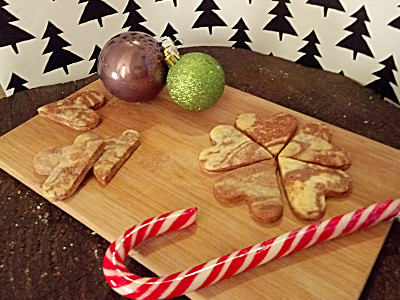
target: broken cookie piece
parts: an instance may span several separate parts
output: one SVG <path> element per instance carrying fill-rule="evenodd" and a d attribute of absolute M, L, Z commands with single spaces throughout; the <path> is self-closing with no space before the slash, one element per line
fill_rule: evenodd
<path fill-rule="evenodd" d="M 88 172 L 90 170 L 101 154 L 106 143 L 100 140 L 98 141 L 92 141 L 85 143 L 81 143 L 64 146 L 60 152 L 59 160 L 50 173 L 42 187 L 44 195 L 49 201 L 56 201 L 64 199 L 72 195 L 79 186 Z"/>
<path fill-rule="evenodd" d="M 320 123 L 308 123 L 299 130 L 299 131 L 282 151 L 279 155 L 279 157 L 286 157 L 295 159 L 328 167 L 336 168 L 344 170 L 350 167 L 351 163 L 348 153 L 331 144 L 331 133 L 329 128 L 327 125 Z"/>
<path fill-rule="evenodd" d="M 47 176 L 51 174 L 52 170 L 57 166 L 65 155 L 68 148 L 64 147 L 52 147 L 43 150 L 37 153 L 34 158 L 34 163 L 33 161 L 35 172 L 38 174 Z"/>
<path fill-rule="evenodd" d="M 316 220 L 323 216 L 326 204 L 325 197 L 337 197 L 344 196 L 350 192 L 351 188 L 351 177 L 344 171 L 314 164 L 308 163 L 293 159 L 279 156 L 278 161 L 283 186 L 287 196 L 288 201 L 295 215 L 302 219 L 309 220 Z"/>
<path fill-rule="evenodd" d="M 229 125 L 218 125 L 211 130 L 210 135 L 211 140 L 214 146 L 204 149 L 199 156 L 200 165 L 205 171 L 212 172 L 218 172 L 231 170 L 240 167 L 248 165 L 264 160 L 271 159 L 272 155 L 264 148 L 253 141 L 234 127 Z"/>
<path fill-rule="evenodd" d="M 269 118 L 265 118 L 260 115 L 252 113 L 241 113 L 236 120 L 236 127 L 256 142 L 268 150 L 273 156 L 277 156 L 278 154 L 285 146 L 297 130 L 297 119 L 292 115 L 285 113 L 279 113 Z"/>
<path fill-rule="evenodd" d="M 283 207 L 276 171 L 276 164 L 275 160 L 266 160 L 254 164 L 236 169 L 222 174 L 215 180 L 213 188 L 214 195 L 219 202 L 228 203 L 235 203 L 244 201 L 248 204 L 251 217 L 257 221 L 265 223 L 271 223 L 280 219 L 283 212 Z"/>
<path fill-rule="evenodd" d="M 101 184 L 105 185 L 113 178 L 116 173 L 130 156 L 137 148 L 139 145 L 139 133 L 134 130 L 130 129 L 123 132 L 120 136 L 104 140 L 105 146 L 103 152 L 96 162 L 93 167 L 93 173 L 96 178 Z"/>
<path fill-rule="evenodd" d="M 135 151 L 139 145 L 139 133 L 133 129 L 128 129 L 119 136 L 108 139 L 103 139 L 98 135 L 91 133 L 85 133 L 80 135 L 75 139 L 74 143 L 84 143 L 95 140 L 102 140 L 106 143 L 103 152 L 96 162 L 93 167 L 93 173 L 98 181 L 102 184 L 105 185 L 113 178 L 116 173 L 130 156 Z"/>

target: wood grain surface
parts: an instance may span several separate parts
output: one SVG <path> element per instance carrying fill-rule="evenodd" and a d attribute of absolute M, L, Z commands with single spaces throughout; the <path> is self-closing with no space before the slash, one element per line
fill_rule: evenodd
<path fill-rule="evenodd" d="M 302 122 L 316 121 L 311 118 L 227 86 L 223 96 L 213 108 L 202 112 L 189 112 L 176 105 L 164 90 L 156 99 L 146 103 L 129 103 L 110 96 L 109 103 L 99 110 L 103 123 L 92 131 L 105 137 L 114 136 L 129 128 L 137 130 L 141 136 L 141 145 L 108 185 L 104 188 L 96 182 L 92 176 L 88 176 L 75 195 L 65 201 L 53 203 L 109 241 L 113 241 L 121 233 L 138 222 L 165 212 L 198 206 L 199 212 L 198 222 L 195 227 L 167 234 L 144 242 L 131 253 L 134 258 L 159 275 L 165 275 L 185 269 L 309 224 L 296 218 L 285 203 L 283 219 L 271 225 L 261 225 L 251 219 L 245 204 L 228 206 L 217 203 L 212 193 L 213 176 L 205 174 L 199 168 L 198 153 L 210 145 L 208 133 L 217 124 L 233 124 L 237 115 L 243 112 L 257 112 L 267 117 L 279 112 L 290 112 Z M 358 299 L 389 229 L 391 224 L 385 223 L 373 228 L 317 245 L 313 247 L 248 271 L 201 290 L 187 295 L 194 299 L 220 298 L 231 299 L 242 299 L 251 295 L 256 299 L 287 299 L 296 297 L 303 299 L 337 298 Z M 347 197 L 328 200 L 326 213 L 323 220 L 381 201 L 399 196 L 397 174 L 400 167 L 400 151 L 331 125 L 333 143 L 346 149 L 351 153 L 353 163 L 348 172 L 353 178 L 353 192 Z M 0 138 L 0 167 L 38 193 L 42 194 L 40 186 L 44 179 L 33 172 L 33 156 L 43 148 L 70 144 L 80 133 L 37 116 Z M 107 93 L 99 80 L 83 88 Z"/>

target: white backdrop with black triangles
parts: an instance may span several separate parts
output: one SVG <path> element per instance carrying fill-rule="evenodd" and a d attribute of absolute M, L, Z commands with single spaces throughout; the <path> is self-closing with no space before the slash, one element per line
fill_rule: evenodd
<path fill-rule="evenodd" d="M 98 55 L 105 43 L 116 34 L 130 30 L 146 32 L 159 40 L 166 35 L 175 40 L 177 45 L 190 46 L 229 46 L 243 48 L 287 59 L 309 67 L 322 69 L 343 74 L 378 92 L 393 104 L 400 104 L 400 75 L 398 70 L 400 63 L 400 0 L 178 0 L 14 0 L 0 0 L 0 84 L 8 95 L 25 89 L 83 78 L 95 72 Z"/>

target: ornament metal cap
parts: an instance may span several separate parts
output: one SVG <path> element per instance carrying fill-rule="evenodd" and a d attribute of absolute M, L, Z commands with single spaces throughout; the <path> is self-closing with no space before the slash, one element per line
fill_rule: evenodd
<path fill-rule="evenodd" d="M 164 52 L 165 60 L 168 65 L 168 66 L 172 66 L 178 61 L 180 57 L 179 52 L 176 46 L 170 37 L 166 37 L 161 40 L 161 45 L 164 49 Z"/>

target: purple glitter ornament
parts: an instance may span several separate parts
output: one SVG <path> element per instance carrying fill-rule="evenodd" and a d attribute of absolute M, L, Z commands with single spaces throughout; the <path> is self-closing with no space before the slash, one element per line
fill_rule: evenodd
<path fill-rule="evenodd" d="M 105 45 L 100 53 L 98 61 L 98 73 L 104 85 L 112 94 L 121 99 L 134 102 L 151 100 L 158 95 L 165 85 L 168 68 L 164 58 L 162 46 L 154 38 L 147 34 L 140 32 L 125 32 L 117 35 L 109 40 Z"/>

